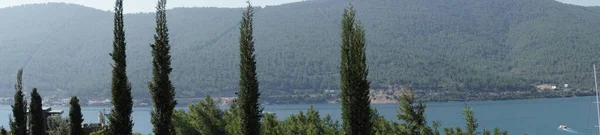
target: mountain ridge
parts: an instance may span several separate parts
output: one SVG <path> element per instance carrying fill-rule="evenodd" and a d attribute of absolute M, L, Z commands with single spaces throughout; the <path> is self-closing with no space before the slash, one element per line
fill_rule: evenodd
<path fill-rule="evenodd" d="M 586 88 L 590 63 L 598 63 L 597 57 L 589 54 L 600 50 L 597 46 L 599 29 L 593 27 L 600 23 L 599 8 L 576 6 L 549 0 L 519 0 L 474 2 L 465 0 L 440 1 L 434 0 L 419 1 L 367 0 L 353 3 L 358 12 L 358 17 L 367 30 L 367 55 L 373 89 L 382 89 L 395 85 L 410 85 L 418 89 L 428 90 L 497 91 L 530 90 L 532 84 L 547 83 L 568 83 L 575 87 Z M 11 91 L 15 73 L 20 66 L 25 64 L 24 79 L 26 90 L 37 86 L 43 93 L 61 89 L 79 95 L 104 95 L 108 92 L 110 75 L 110 50 L 112 38 L 112 13 L 82 6 L 53 3 L 0 9 L 0 18 L 13 18 L 0 24 L 0 42 L 0 63 L 22 63 L 20 64 L 0 64 L 0 90 Z M 337 78 L 339 61 L 339 21 L 344 8 L 349 4 L 343 0 L 322 0 L 301 2 L 258 8 L 255 19 L 256 49 L 259 81 L 264 95 L 282 95 L 307 92 L 316 92 L 322 89 L 337 89 Z M 237 28 L 242 8 L 176 8 L 168 11 L 167 15 L 173 47 L 173 81 L 179 96 L 198 97 L 205 94 L 222 95 L 232 95 L 237 87 L 238 58 L 237 41 Z M 129 73 L 135 96 L 147 96 L 148 91 L 145 85 L 150 79 L 150 62 L 149 47 L 154 29 L 154 14 L 150 13 L 125 14 L 125 25 Z"/>

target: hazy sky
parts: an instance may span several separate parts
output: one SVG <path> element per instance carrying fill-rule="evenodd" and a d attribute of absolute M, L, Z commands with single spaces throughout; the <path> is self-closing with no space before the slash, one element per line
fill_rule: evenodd
<path fill-rule="evenodd" d="M 591 6 L 600 6 L 600 0 L 556 0 L 564 3 L 574 4 L 574 5 Z"/>
<path fill-rule="evenodd" d="M 114 5 L 114 0 L 0 0 L 0 8 L 11 6 L 26 4 L 36 3 L 59 2 L 73 3 L 95 8 L 103 10 L 112 10 Z M 242 7 L 246 5 L 245 0 L 168 0 L 167 5 L 168 8 L 177 7 Z M 137 12 L 152 12 L 155 10 L 156 0 L 124 0 L 124 12 L 128 13 Z M 276 5 L 293 2 L 301 1 L 303 0 L 250 0 L 254 5 L 259 6 L 272 5 Z M 571 4 L 587 6 L 600 6 L 600 0 L 557 0 L 562 2 Z"/>
<path fill-rule="evenodd" d="M 58 2 L 73 3 L 95 8 L 103 10 L 113 10 L 115 0 L 0 0 L 0 8 L 18 5 L 36 3 Z M 246 6 L 246 0 L 167 0 L 167 8 L 180 7 L 241 7 Z M 151 12 L 155 11 L 157 0 L 124 0 L 124 12 L 128 13 L 137 12 Z M 301 1 L 303 0 L 250 0 L 253 5 L 258 6 L 272 5 L 276 5 L 293 2 Z"/>

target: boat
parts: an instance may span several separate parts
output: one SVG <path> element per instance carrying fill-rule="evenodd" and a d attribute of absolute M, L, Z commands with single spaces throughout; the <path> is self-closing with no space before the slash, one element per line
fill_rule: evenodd
<path fill-rule="evenodd" d="M 275 115 L 277 114 L 274 112 L 267 112 L 263 111 L 258 115 L 261 117 L 262 117 L 266 114 L 270 114 Z"/>
<path fill-rule="evenodd" d="M 568 129 L 568 127 L 564 125 L 561 125 L 557 128 L 560 129 Z"/>
<path fill-rule="evenodd" d="M 599 100 L 600 101 L 599 97 L 598 86 L 597 79 L 596 70 L 595 63 L 593 66 L 594 79 L 595 85 L 596 103 L 595 101 L 597 112 L 598 123 L 600 126 L 600 104 Z M 600 127 L 598 127 L 599 132 L 600 134 Z"/>
<path fill-rule="evenodd" d="M 598 121 L 597 125 L 598 124 L 600 125 L 600 101 L 598 87 L 597 76 L 596 71 L 596 67 L 594 63 L 593 68 L 593 70 L 595 86 L 595 94 L 596 102 L 593 103 L 596 104 L 597 115 Z M 570 128 L 565 125 L 559 125 L 559 127 L 557 129 L 566 131 L 570 132 L 577 133 L 579 133 L 575 131 L 570 129 Z M 594 127 L 598 127 L 598 130 L 600 134 L 600 126 L 598 126 L 598 125 Z"/>

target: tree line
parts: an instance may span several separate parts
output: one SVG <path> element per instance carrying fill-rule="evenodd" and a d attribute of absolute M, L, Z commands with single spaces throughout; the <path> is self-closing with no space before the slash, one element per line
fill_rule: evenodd
<path fill-rule="evenodd" d="M 152 81 L 147 84 L 154 106 L 151 112 L 151 122 L 153 126 L 153 133 L 159 135 L 217 134 L 250 135 L 267 134 L 271 135 L 284 134 L 301 134 L 312 135 L 329 134 L 333 135 L 340 134 L 360 135 L 371 134 L 382 134 L 435 135 L 440 134 L 440 122 L 434 122 L 432 126 L 428 125 L 424 114 L 426 106 L 422 103 L 415 101 L 414 93 L 411 88 L 405 88 L 405 93 L 400 98 L 400 105 L 396 121 L 387 120 L 370 106 L 369 92 L 370 82 L 367 77 L 369 72 L 366 60 L 365 48 L 366 42 L 365 29 L 356 17 L 356 12 L 352 4 L 345 8 L 341 25 L 340 79 L 342 114 L 342 122 L 335 121 L 328 115 L 321 117 L 318 111 L 311 107 L 306 113 L 300 112 L 280 121 L 272 114 L 263 112 L 263 107 L 259 104 L 260 93 L 256 70 L 257 59 L 254 53 L 255 45 L 253 21 L 254 9 L 250 3 L 243 12 L 239 28 L 240 35 L 239 40 L 239 85 L 240 89 L 236 92 L 237 98 L 228 110 L 220 110 L 208 95 L 205 100 L 191 106 L 188 112 L 181 110 L 173 110 L 176 104 L 174 87 L 169 76 L 172 70 L 171 61 L 169 35 L 166 17 L 166 0 L 158 0 L 156 15 L 156 23 L 154 41 L 150 46 L 152 55 Z M 122 135 L 131 135 L 133 126 L 131 86 L 127 77 L 126 51 L 123 16 L 123 0 L 115 0 L 113 52 L 109 55 L 113 58 L 111 91 L 112 95 L 112 110 L 109 116 L 109 125 L 102 130 L 91 134 Z M 22 70 L 18 70 L 16 88 L 13 109 L 13 121 L 11 118 L 11 133 L 20 134 L 42 135 L 47 133 L 47 121 L 42 114 L 42 100 L 35 87 L 32 91 L 28 112 L 27 103 L 22 92 Z M 56 121 L 52 133 L 66 131 L 71 135 L 78 135 L 83 134 L 81 127 L 83 121 L 78 97 L 72 97 L 68 126 L 60 126 L 61 120 Z M 461 127 L 445 128 L 443 132 L 448 135 L 472 135 L 479 134 L 477 121 L 471 108 L 465 107 L 465 118 L 467 122 L 464 132 Z M 493 134 L 508 134 L 507 132 L 494 129 Z M 482 133 L 488 135 L 493 132 L 484 129 Z"/>
<path fill-rule="evenodd" d="M 11 134 L 16 135 L 24 135 L 28 134 L 33 135 L 39 135 L 52 134 L 61 135 L 65 134 L 74 135 L 79 135 L 84 134 L 81 124 L 83 121 L 83 116 L 81 112 L 81 108 L 79 103 L 79 99 L 75 96 L 70 98 L 70 109 L 67 121 L 60 116 L 47 116 L 42 107 L 42 98 L 38 92 L 37 88 L 33 88 L 30 96 L 29 105 L 23 93 L 23 82 L 22 84 L 23 69 L 18 69 L 16 83 L 14 86 L 15 88 L 14 102 L 12 106 L 12 118 L 9 119 L 10 131 L 5 130 L 3 126 L 0 129 L 0 134 L 3 135 Z"/>
<path fill-rule="evenodd" d="M 595 8 L 569 5 L 554 1 L 538 0 L 510 0 L 476 1 L 470 4 L 462 4 L 463 0 L 424 2 L 405 0 L 355 1 L 355 7 L 361 11 L 358 17 L 362 18 L 367 34 L 367 61 L 371 70 L 369 76 L 372 88 L 386 88 L 390 85 L 410 85 L 417 90 L 453 90 L 469 92 L 494 91 L 523 91 L 532 89 L 531 84 L 553 83 L 558 84 L 566 83 L 575 89 L 593 85 L 589 80 L 590 63 L 598 62 L 594 52 L 600 51 L 595 43 L 600 42 L 598 28 L 594 27 L 600 20 Z M 5 72 L 16 70 L 28 60 L 30 53 L 40 43 L 40 50 L 26 68 L 30 76 L 25 78 L 29 83 L 35 83 L 41 93 L 59 88 L 75 95 L 98 97 L 110 97 L 109 83 L 110 75 L 106 72 L 110 59 L 104 56 L 112 50 L 104 45 L 111 44 L 112 34 L 112 12 L 96 10 L 79 5 L 54 3 L 50 4 L 37 4 L 1 9 L 1 18 L 15 18 L 10 21 L 0 22 L 0 26 L 11 33 L 2 35 L 4 51 L 17 53 L 2 53 L 0 60 L 10 64 L 0 64 L 0 89 L 12 93 L 13 72 Z M 306 90 L 339 89 L 339 56 L 339 40 L 338 29 L 345 0 L 311 1 L 256 8 L 257 49 L 257 70 L 263 97 L 270 96 L 291 95 L 296 90 Z M 237 25 L 240 8 L 176 8 L 168 10 L 169 28 L 172 33 L 173 53 L 173 67 L 178 67 L 171 73 L 177 77 L 171 78 L 180 98 L 204 97 L 206 93 L 214 97 L 231 96 L 238 90 L 238 82 L 237 51 Z M 148 49 L 148 41 L 153 40 L 154 13 L 138 13 L 134 14 L 124 14 L 128 47 L 128 73 L 134 97 L 150 98 L 146 82 L 151 81 L 151 53 Z M 414 12 L 422 9 L 432 9 L 427 12 Z M 30 28 L 35 30 L 24 30 L 20 28 Z M 46 37 L 47 45 L 43 42 Z"/>

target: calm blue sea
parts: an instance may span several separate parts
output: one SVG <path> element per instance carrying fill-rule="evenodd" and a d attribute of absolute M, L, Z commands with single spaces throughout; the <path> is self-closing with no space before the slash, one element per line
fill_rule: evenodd
<path fill-rule="evenodd" d="M 457 126 L 464 126 L 464 122 L 462 113 L 464 105 L 466 104 L 474 108 L 476 116 L 480 124 L 480 128 L 486 128 L 491 129 L 498 127 L 509 131 L 510 134 L 520 134 L 527 133 L 531 135 L 563 135 L 576 134 L 563 131 L 556 129 L 560 125 L 566 125 L 581 134 L 598 134 L 596 109 L 594 104 L 595 100 L 593 97 L 579 97 L 575 98 L 540 99 L 526 100 L 494 101 L 461 102 L 427 103 L 427 121 L 442 121 L 442 127 Z M 150 113 L 149 115 L 150 108 L 134 108 L 133 119 L 135 123 L 133 131 L 146 134 L 151 132 Z M 277 113 L 277 118 L 282 119 L 301 110 L 305 110 L 311 106 L 308 104 L 296 104 L 294 105 L 271 105 L 265 106 L 265 111 Z M 323 115 L 331 114 L 333 118 L 341 119 L 340 104 L 318 104 L 313 106 Z M 98 122 L 98 112 L 103 110 L 110 111 L 108 107 L 83 107 L 82 112 L 84 115 L 84 123 Z M 389 119 L 396 120 L 397 104 L 380 104 L 374 106 L 378 111 L 382 115 Z M 0 106 L 0 118 L 0 125 L 8 126 L 8 119 L 11 112 L 11 106 Z M 65 109 L 64 116 L 68 115 L 68 107 L 53 107 L 53 109 Z"/>

